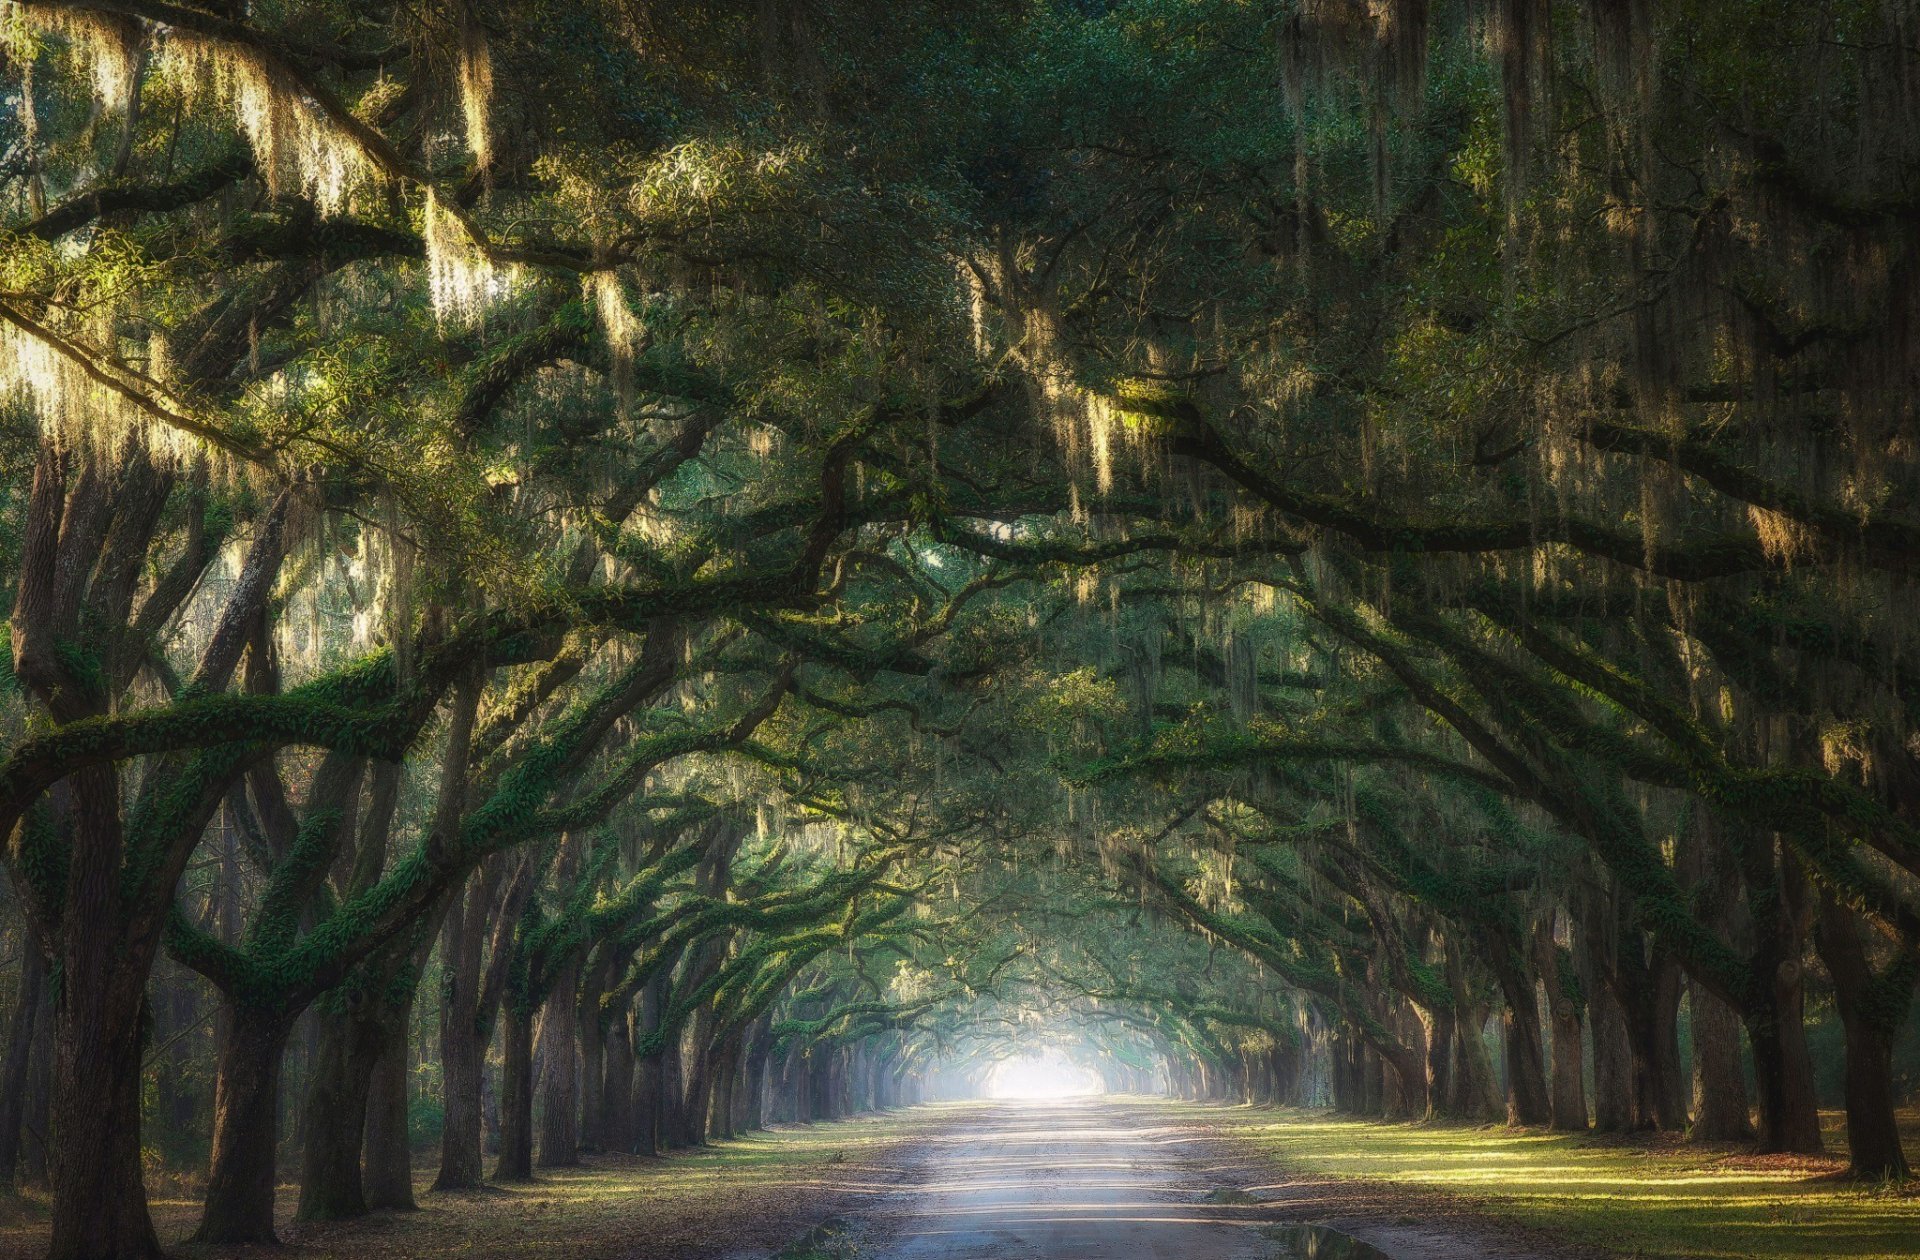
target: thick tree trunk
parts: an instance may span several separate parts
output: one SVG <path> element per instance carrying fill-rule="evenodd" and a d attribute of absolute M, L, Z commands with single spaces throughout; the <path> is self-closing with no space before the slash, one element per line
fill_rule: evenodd
<path fill-rule="evenodd" d="M 1778 862 L 1772 874 L 1778 886 L 1771 896 L 1763 894 L 1762 905 L 1772 912 L 1758 927 L 1764 938 L 1755 962 L 1767 989 L 1765 998 L 1744 1016 L 1753 1053 L 1760 1117 L 1760 1151 L 1768 1153 L 1820 1154 L 1825 1150 L 1819 1124 L 1813 1065 L 1804 1025 L 1806 934 L 1814 916 L 1806 881 L 1797 861 L 1776 842 Z"/>
<path fill-rule="evenodd" d="M 749 1048 L 744 1068 L 743 1099 L 739 1127 L 743 1133 L 763 1130 L 767 1125 L 766 1104 L 769 1058 L 763 1038 L 757 1045 Z"/>
<path fill-rule="evenodd" d="M 636 1066 L 633 1057 L 630 1030 L 626 1011 L 618 1011 L 609 1016 L 603 1046 L 600 1137 L 605 1149 L 635 1153 L 636 1135 L 634 1086 Z"/>
<path fill-rule="evenodd" d="M 1899 1103 L 1892 1072 L 1892 1045 L 1911 1006 L 1914 983 L 1908 959 L 1897 959 L 1887 982 L 1876 976 L 1861 938 L 1857 915 L 1825 896 L 1815 937 L 1833 983 L 1836 1001 L 1845 1031 L 1847 1136 L 1851 1171 L 1857 1178 L 1903 1180 L 1910 1171 L 1901 1140 L 1896 1110 Z"/>
<path fill-rule="evenodd" d="M 372 1072 L 380 1050 L 380 1024 L 357 1011 L 344 1011 L 322 1021 L 317 1057 L 308 1074 L 302 1129 L 304 1160 L 297 1220 L 347 1220 L 368 1212 L 360 1163 Z"/>
<path fill-rule="evenodd" d="M 1600 887 L 1588 886 L 1579 900 L 1577 951 L 1582 982 L 1588 998 L 1588 1015 L 1593 1057 L 1593 1128 L 1603 1132 L 1627 1132 L 1634 1123 L 1632 1056 L 1627 1034 L 1626 1016 L 1616 991 L 1615 974 L 1619 952 L 1618 936 L 1622 930 L 1611 893 Z"/>
<path fill-rule="evenodd" d="M 443 1122 L 440 1169 L 432 1188 L 439 1190 L 474 1188 L 483 1182 L 481 1091 L 485 1048 L 474 1022 L 471 1005 L 459 1003 L 456 994 L 442 1006 L 440 1034 L 443 1084 Z"/>
<path fill-rule="evenodd" d="M 1734 1011 L 1698 984 L 1691 984 L 1688 997 L 1691 1019 L 1694 1117 L 1689 1139 L 1704 1142 L 1745 1142 L 1755 1137 L 1740 1051 L 1741 1022 Z"/>
<path fill-rule="evenodd" d="M 117 946 L 109 933 L 68 932 L 66 944 L 67 981 L 56 1004 L 50 1070 L 50 1122 L 58 1137 L 48 1149 L 48 1171 L 54 1199 L 48 1260 L 157 1260 L 162 1254 L 147 1207 L 141 1165 L 141 987 L 126 977 L 107 980 L 101 956 Z M 88 964 L 84 973 L 72 966 L 76 954 Z"/>
<path fill-rule="evenodd" d="M 1660 1129 L 1671 1132 L 1685 1132 L 1689 1126 L 1687 1078 L 1679 1047 L 1679 1007 L 1684 976 L 1677 963 L 1669 957 L 1656 956 L 1651 969 L 1653 977 L 1650 1059 L 1651 1078 L 1648 1092 L 1652 1102 L 1654 1118 Z"/>
<path fill-rule="evenodd" d="M 280 1012 L 265 1013 L 241 1009 L 230 1015 L 220 1049 L 215 1092 L 213 1147 L 200 1225 L 194 1241 L 212 1244 L 274 1244 L 277 1240 L 274 1229 L 275 1167 L 280 1075 L 291 1018 Z"/>
<path fill-rule="evenodd" d="M 21 1147 L 20 1181 L 23 1186 L 50 1187 L 50 1157 L 46 1141 L 53 1130 L 51 1118 L 52 1080 L 54 1055 L 53 1012 L 50 1004 L 39 1021 L 29 1065 Z"/>
<path fill-rule="evenodd" d="M 1585 1132 L 1589 1126 L 1584 1077 L 1582 998 L 1569 958 L 1564 957 L 1554 938 L 1551 926 L 1543 921 L 1536 932 L 1536 965 L 1543 978 L 1547 1008 L 1551 1024 L 1551 1128 L 1556 1131 Z"/>
<path fill-rule="evenodd" d="M 594 1011 L 580 1010 L 577 1016 L 579 1055 L 579 1123 L 578 1150 L 596 1152 L 611 1148 L 608 1136 L 610 1121 L 606 1100 L 606 1040 Z"/>
<path fill-rule="evenodd" d="M 637 1059 L 634 1066 L 632 1150 L 635 1154 L 653 1156 L 663 1152 L 664 1073 L 664 1052 Z"/>
<path fill-rule="evenodd" d="M 1499 942 L 1493 948 L 1506 951 L 1513 956 L 1495 960 L 1494 970 L 1505 999 L 1502 1024 L 1506 1060 L 1508 1124 L 1544 1127 L 1551 1119 L 1551 1107 L 1547 1090 L 1538 1003 L 1533 980 L 1509 942 Z"/>
<path fill-rule="evenodd" d="M 1824 1143 L 1820 1133 L 1811 1057 L 1805 1037 L 1799 962 L 1782 963 L 1774 984 L 1772 1000 L 1745 1020 L 1753 1053 L 1760 1123 L 1759 1150 L 1764 1153 L 1824 1154 Z"/>
<path fill-rule="evenodd" d="M 664 1149 L 667 1093 L 666 1060 L 677 1052 L 672 1046 L 639 1059 L 635 1064 L 633 1113 L 634 1135 L 633 1150 L 640 1155 L 657 1155 Z M 666 988 L 664 977 L 657 976 L 642 989 L 629 1034 L 638 1044 L 657 1031 L 663 1018 Z"/>
<path fill-rule="evenodd" d="M 724 1045 L 714 1054 L 706 1128 L 708 1137 L 726 1141 L 734 1136 L 733 1101 L 733 1085 L 737 1072 L 736 1052 Z"/>
<path fill-rule="evenodd" d="M 60 978 L 54 1009 L 49 1074 L 49 1127 L 59 1138 L 45 1145 L 53 1201 L 49 1260 L 140 1260 L 161 1255 L 143 1189 L 140 1097 L 144 1035 L 145 986 L 153 963 L 152 945 L 133 946 L 122 933 L 119 785 L 114 769 L 102 766 L 71 775 L 55 809 L 71 823 L 72 853 L 62 930 L 53 945 Z"/>
<path fill-rule="evenodd" d="M 1454 1059 L 1458 1038 L 1458 1018 L 1454 1007 L 1434 1009 L 1427 1039 L 1427 1069 L 1429 1114 L 1436 1116 L 1457 1116 Z M 1278 1102 L 1277 1073 L 1266 1102 Z"/>
<path fill-rule="evenodd" d="M 408 1042 L 409 1004 L 387 1025 L 370 1083 L 364 1137 L 364 1193 L 368 1209 L 414 1211 L 409 1122 L 409 1069 Z"/>
<path fill-rule="evenodd" d="M 576 1166 L 579 1162 L 580 1132 L 580 1078 L 579 1013 L 576 997 L 578 966 L 570 965 L 562 969 L 543 1007 L 540 1019 L 540 1043 L 544 1071 L 542 1077 L 542 1104 L 537 1154 L 539 1168 Z"/>
<path fill-rule="evenodd" d="M 516 1011 L 510 1007 L 503 1017 L 503 1061 L 501 1091 L 501 1145 L 493 1176 L 495 1180 L 512 1182 L 532 1180 L 533 1171 L 533 1060 L 532 1011 Z"/>
<path fill-rule="evenodd" d="M 1754 1137 L 1740 1048 L 1741 1029 L 1738 1012 L 1695 980 L 1687 988 L 1692 1038 L 1691 1060 L 1693 1117 L 1688 1139 L 1700 1142 L 1746 1142 Z M 1694 825 L 1683 834 L 1677 866 L 1704 923 L 1723 938 L 1734 938 L 1742 887 L 1735 858 L 1709 809 L 1697 806 Z"/>
<path fill-rule="evenodd" d="M 1449 937 L 1446 952 L 1448 983 L 1455 1000 L 1456 1041 L 1454 1077 L 1456 1083 L 1454 1109 L 1463 1118 L 1491 1121 L 1501 1113 L 1500 1092 L 1483 1033 L 1487 1019 L 1487 1009 L 1475 994 L 1459 944 Z"/>
<path fill-rule="evenodd" d="M 47 969 L 43 953 L 30 932 L 23 934 L 21 971 L 15 1012 L 9 1028 L 4 1060 L 0 1062 L 0 1193 L 13 1189 L 18 1176 L 32 1052 L 43 1018 L 43 997 Z"/>
<path fill-rule="evenodd" d="M 695 1042 L 683 1060 L 684 1079 L 682 1103 L 676 1111 L 677 1127 L 672 1139 L 676 1146 L 694 1147 L 704 1144 L 708 1136 L 707 1125 L 712 1093 L 714 1066 L 710 1049 Z"/>

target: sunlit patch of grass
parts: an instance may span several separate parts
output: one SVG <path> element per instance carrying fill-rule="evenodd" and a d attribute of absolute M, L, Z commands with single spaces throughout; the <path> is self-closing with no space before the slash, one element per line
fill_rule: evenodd
<path fill-rule="evenodd" d="M 281 1237 L 296 1246 L 301 1260 L 464 1260 L 482 1256 L 500 1260 L 693 1257 L 750 1249 L 777 1251 L 833 1211 L 858 1212 L 866 1201 L 892 1190 L 899 1164 L 887 1158 L 899 1144 L 939 1129 L 953 1118 L 935 1109 L 916 1109 L 753 1135 L 660 1159 L 592 1155 L 579 1168 L 542 1170 L 535 1182 L 452 1194 L 427 1193 L 433 1170 L 429 1162 L 415 1168 L 420 1211 L 337 1223 L 295 1224 L 289 1219 L 298 1197 L 297 1186 L 280 1187 Z M 0 1258 L 39 1256 L 45 1252 L 47 1221 L 43 1210 L 0 1217 Z M 200 1214 L 197 1198 L 170 1187 L 151 1201 L 163 1242 L 177 1243 L 191 1233 Z M 178 1255 L 221 1259 L 244 1253 L 180 1245 Z"/>
<path fill-rule="evenodd" d="M 1755 1158 L 1727 1148 L 1695 1148 L 1673 1142 L 1641 1144 L 1505 1129 L 1371 1122 L 1306 1110 L 1230 1110 L 1190 1108 L 1194 1119 L 1204 1118 L 1290 1172 L 1381 1181 L 1457 1197 L 1477 1209 L 1630 1255 L 1735 1260 L 1770 1257 L 1846 1257 L 1850 1260 L 1911 1260 L 1920 1253 L 1920 1195 L 1909 1188 L 1864 1185 L 1836 1178 L 1841 1160 Z M 1831 1150 L 1844 1151 L 1843 1134 L 1830 1134 Z"/>

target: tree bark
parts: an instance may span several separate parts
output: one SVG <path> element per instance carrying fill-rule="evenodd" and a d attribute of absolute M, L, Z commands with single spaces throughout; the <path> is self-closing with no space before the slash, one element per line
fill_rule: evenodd
<path fill-rule="evenodd" d="M 1613 895 L 1598 887 L 1589 886 L 1580 900 L 1577 950 L 1581 965 L 1581 978 L 1588 997 L 1589 1028 L 1593 1055 L 1593 1127 L 1600 1132 L 1625 1132 L 1634 1127 L 1632 1055 L 1627 1036 L 1626 1018 L 1617 995 L 1614 979 L 1618 954 L 1618 917 L 1612 905 Z"/>
<path fill-rule="evenodd" d="M 1777 890 L 1770 898 L 1772 913 L 1760 929 L 1766 935 L 1755 963 L 1767 988 L 1763 999 L 1744 1017 L 1753 1053 L 1760 1118 L 1760 1151 L 1767 1153 L 1821 1154 L 1825 1150 L 1819 1124 L 1812 1060 L 1804 1025 L 1806 929 L 1811 920 L 1805 878 L 1793 856 L 1780 851 L 1776 874 Z"/>
<path fill-rule="evenodd" d="M 510 1005 L 503 1018 L 503 1061 L 501 1091 L 501 1145 L 493 1176 L 496 1181 L 518 1182 L 531 1180 L 533 1175 L 533 1012 L 513 1009 Z"/>
<path fill-rule="evenodd" d="M 16 1010 L 10 1023 L 4 1060 L 0 1062 L 0 1191 L 13 1189 L 18 1177 L 23 1127 L 25 1123 L 31 1056 L 43 1017 L 42 1008 L 47 968 L 45 959 L 30 928 L 22 934 L 22 958 Z"/>
<path fill-rule="evenodd" d="M 637 1153 L 637 1133 L 634 1090 L 636 1066 L 633 1058 L 631 1037 L 627 1011 L 614 1011 L 608 1018 L 603 1039 L 600 1139 L 605 1149 Z"/>
<path fill-rule="evenodd" d="M 233 1012 L 220 1050 L 215 1091 L 213 1146 L 201 1223 L 193 1239 L 208 1244 L 275 1244 L 274 1213 L 279 1087 L 283 1056 L 292 1021 L 280 1012 L 259 1012 L 242 1009 Z"/>
<path fill-rule="evenodd" d="M 667 1079 L 665 1062 L 676 1050 L 672 1047 L 663 1047 L 661 1051 L 636 1059 L 633 1094 L 634 1151 L 638 1154 L 657 1155 L 664 1149 Z M 664 975 L 655 977 L 642 989 L 631 1028 L 631 1037 L 643 1040 L 658 1029 L 664 1014 L 666 983 Z"/>
<path fill-rule="evenodd" d="M 370 1081 L 364 1137 L 364 1166 L 363 1181 L 366 1204 L 370 1210 L 414 1211 L 409 1122 L 409 1090 L 408 1027 L 411 1004 L 387 1025 Z"/>
<path fill-rule="evenodd" d="M 348 1220 L 368 1212 L 362 1175 L 361 1156 L 372 1072 L 380 1050 L 381 1030 L 378 1022 L 350 1009 L 321 1020 L 319 1050 L 308 1076 L 302 1131 L 304 1160 L 297 1220 Z"/>
<path fill-rule="evenodd" d="M 583 1001 L 576 1006 L 576 1025 L 579 1050 L 578 1103 L 579 1122 L 578 1147 L 580 1151 L 601 1151 L 611 1148 L 608 1136 L 610 1118 L 606 1101 L 606 1036 L 599 1016 L 597 995 L 591 1005 Z"/>
<path fill-rule="evenodd" d="M 1450 936 L 1446 943 L 1447 981 L 1455 999 L 1456 1045 L 1454 1076 L 1456 1084 L 1455 1109 L 1462 1117 L 1486 1121 L 1496 1119 L 1501 1109 L 1498 1086 L 1483 1033 L 1487 1018 L 1487 1010 L 1468 978 L 1467 964 L 1460 945 Z"/>
<path fill-rule="evenodd" d="M 580 1056 L 577 995 L 578 965 L 570 964 L 561 969 L 544 1004 L 539 1023 L 541 1052 L 545 1068 L 542 1078 L 542 1106 L 537 1153 L 538 1166 L 545 1168 L 576 1166 L 579 1162 L 580 1130 Z"/>
<path fill-rule="evenodd" d="M 1564 1132 L 1586 1132 L 1589 1125 L 1584 1079 L 1582 996 L 1570 962 L 1555 942 L 1550 922 L 1542 921 L 1536 929 L 1536 966 L 1542 976 L 1551 1026 L 1551 1129 Z"/>
<path fill-rule="evenodd" d="M 1741 1025 L 1736 1013 L 1702 986 L 1691 983 L 1688 997 L 1691 1017 L 1694 1116 L 1689 1139 L 1704 1142 L 1749 1142 L 1755 1137 L 1740 1050 Z"/>
<path fill-rule="evenodd" d="M 1915 976 L 1910 956 L 1897 958 L 1885 982 L 1875 974 L 1861 937 L 1856 915 L 1826 896 L 1815 936 L 1832 981 L 1845 1034 L 1847 1135 L 1852 1175 L 1869 1180 L 1904 1180 L 1909 1172 L 1896 1114 L 1898 1103 L 1892 1068 L 1892 1045 L 1911 1005 Z"/>
<path fill-rule="evenodd" d="M 1506 1055 L 1508 1124 L 1544 1127 L 1551 1119 L 1551 1108 L 1547 1090 L 1538 1003 L 1533 978 L 1524 966 L 1514 942 L 1496 940 L 1494 970 L 1505 999 L 1502 1023 Z"/>
<path fill-rule="evenodd" d="M 118 951 L 111 933 L 63 932 L 67 981 L 56 1004 L 50 1076 L 50 1122 L 59 1139 L 48 1144 L 48 1172 L 53 1194 L 52 1231 L 47 1260 L 159 1260 L 162 1252 L 148 1212 L 141 1166 L 141 987 L 124 973 L 108 979 L 105 955 Z"/>
<path fill-rule="evenodd" d="M 443 1121 L 440 1168 L 433 1186 L 436 1191 L 477 1187 L 483 1180 L 481 1094 L 485 1047 L 475 1023 L 471 1002 L 460 1002 L 460 987 L 456 981 L 440 1015 L 440 1038 L 443 1086 Z"/>

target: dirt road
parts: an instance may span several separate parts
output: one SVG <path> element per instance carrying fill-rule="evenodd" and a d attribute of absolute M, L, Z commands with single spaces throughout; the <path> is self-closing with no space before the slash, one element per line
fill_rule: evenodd
<path fill-rule="evenodd" d="M 998 1260 L 1105 1260 L 1126 1256 L 1146 1260 L 1266 1260 L 1276 1247 L 1250 1226 L 1247 1208 L 1208 1202 L 1207 1161 L 1192 1130 L 1153 1124 L 1152 1108 L 1098 1100 L 988 1104 L 970 1110 L 964 1121 L 922 1144 L 915 1183 L 876 1207 L 860 1255 L 878 1260 L 994 1258 Z"/>

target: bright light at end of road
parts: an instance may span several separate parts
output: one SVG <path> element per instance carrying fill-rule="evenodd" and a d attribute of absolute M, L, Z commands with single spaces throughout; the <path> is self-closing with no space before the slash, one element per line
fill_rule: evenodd
<path fill-rule="evenodd" d="M 1043 1056 L 1030 1056 L 1003 1060 L 992 1069 L 986 1083 L 986 1096 L 996 1099 L 1045 1100 L 1092 1095 L 1105 1092 L 1101 1082 L 1095 1074 L 1066 1060 L 1063 1056 L 1051 1054 Z"/>

